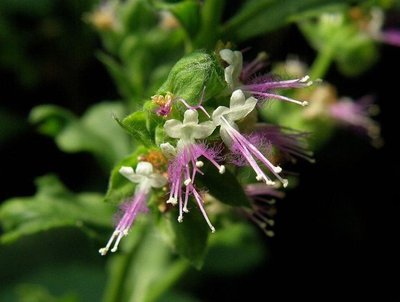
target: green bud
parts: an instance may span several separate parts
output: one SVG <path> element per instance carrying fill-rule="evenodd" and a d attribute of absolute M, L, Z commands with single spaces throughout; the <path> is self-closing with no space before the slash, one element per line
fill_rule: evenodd
<path fill-rule="evenodd" d="M 226 85 L 224 78 L 224 72 L 215 55 L 200 51 L 184 57 L 176 63 L 170 72 L 167 79 L 158 91 L 157 94 L 165 94 L 170 91 L 175 97 L 179 97 L 185 99 L 187 103 L 194 105 L 198 104 L 200 100 L 202 92 L 205 86 L 205 100 L 209 99 L 220 94 L 225 89 Z"/>

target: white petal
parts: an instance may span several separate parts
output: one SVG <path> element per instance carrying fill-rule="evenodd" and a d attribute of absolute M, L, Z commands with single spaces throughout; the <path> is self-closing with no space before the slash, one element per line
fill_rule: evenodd
<path fill-rule="evenodd" d="M 233 63 L 233 59 L 234 55 L 232 50 L 230 49 L 222 49 L 219 53 L 220 56 L 223 60 L 229 64 L 231 64 Z"/>
<path fill-rule="evenodd" d="M 225 80 L 227 83 L 229 87 L 233 89 L 235 87 L 237 82 L 234 78 L 234 74 L 235 72 L 234 67 L 232 64 L 224 69 L 224 76 Z"/>
<path fill-rule="evenodd" d="M 162 143 L 161 145 L 160 143 L 160 148 L 163 154 L 168 158 L 170 158 L 176 156 L 176 151 L 175 147 L 174 147 L 169 143 Z"/>
<path fill-rule="evenodd" d="M 239 51 L 233 51 L 229 49 L 224 49 L 219 52 L 222 59 L 229 64 L 229 66 L 225 68 L 224 73 L 226 82 L 227 82 L 229 86 L 233 89 L 238 86 L 239 82 L 239 77 L 242 69 L 243 63 L 242 53 Z"/>
<path fill-rule="evenodd" d="M 163 176 L 159 174 L 155 173 L 151 176 L 151 187 L 158 188 L 162 187 L 167 183 L 167 179 Z"/>
<path fill-rule="evenodd" d="M 126 175 L 133 175 L 134 173 L 134 171 L 132 167 L 125 166 L 121 166 L 120 170 L 119 168 L 119 173 L 125 176 Z"/>
<path fill-rule="evenodd" d="M 244 105 L 245 101 L 246 101 L 246 97 L 242 90 L 238 89 L 232 93 L 230 100 L 230 109 L 234 109 L 232 108 L 237 107 Z"/>
<path fill-rule="evenodd" d="M 221 125 L 221 116 L 227 114 L 229 112 L 229 108 L 228 108 L 224 106 L 219 106 L 219 107 L 215 109 L 212 115 L 212 119 L 215 126 L 217 126 Z"/>
<path fill-rule="evenodd" d="M 220 136 L 222 140 L 225 144 L 226 146 L 230 147 L 232 145 L 233 141 L 231 137 L 229 135 L 225 128 L 226 127 L 221 127 L 220 130 Z"/>
<path fill-rule="evenodd" d="M 182 135 L 182 122 L 175 119 L 170 119 L 172 120 L 167 120 L 164 125 L 164 129 L 167 135 L 172 138 L 180 138 Z"/>
<path fill-rule="evenodd" d="M 125 177 L 129 180 L 134 183 L 140 183 L 144 178 L 144 176 L 135 174 L 132 168 L 131 167 L 123 166 L 122 166 L 119 171 L 119 173 Z"/>
<path fill-rule="evenodd" d="M 186 110 L 184 114 L 183 125 L 191 123 L 198 124 L 198 112 L 196 110 L 188 109 L 190 110 Z"/>
<path fill-rule="evenodd" d="M 249 97 L 245 102 L 243 105 L 234 107 L 235 108 L 231 108 L 227 116 L 228 119 L 232 121 L 236 121 L 241 119 L 245 117 L 251 112 L 253 111 L 257 103 L 257 99 L 253 97 Z"/>
<path fill-rule="evenodd" d="M 192 138 L 197 139 L 201 139 L 206 138 L 212 134 L 216 127 L 212 121 L 208 121 L 201 123 L 193 129 Z"/>
<path fill-rule="evenodd" d="M 151 163 L 142 161 L 138 163 L 136 170 L 136 174 L 141 175 L 150 176 L 153 172 L 153 167 Z"/>

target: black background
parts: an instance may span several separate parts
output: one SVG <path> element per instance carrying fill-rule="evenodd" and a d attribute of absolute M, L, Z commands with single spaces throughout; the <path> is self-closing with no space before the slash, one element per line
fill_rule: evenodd
<path fill-rule="evenodd" d="M 341 95 L 360 97 L 366 94 L 373 94 L 382 111 L 377 118 L 381 124 L 385 145 L 378 150 L 371 147 L 366 139 L 345 131 L 338 131 L 333 138 L 316 156 L 317 164 L 300 163 L 297 167 L 301 174 L 299 186 L 287 194 L 287 198 L 279 203 L 274 239 L 266 239 L 266 244 L 271 250 L 271 257 L 256 270 L 246 275 L 233 276 L 226 279 L 210 278 L 196 288 L 197 295 L 205 301 L 218 301 L 229 295 L 231 301 L 247 298 L 250 302 L 260 295 L 264 301 L 280 301 L 290 297 L 324 301 L 332 298 L 357 300 L 373 297 L 381 301 L 400 301 L 398 282 L 398 223 L 400 194 L 398 173 L 399 165 L 398 148 L 395 144 L 399 137 L 398 115 L 399 89 L 398 73 L 400 69 L 399 48 L 382 45 L 380 61 L 370 70 L 358 78 L 346 79 L 333 68 L 325 79 L 336 84 Z M 38 41 L 30 51 L 31 60 L 46 60 L 47 68 L 37 86 L 28 88 L 21 86 L 16 73 L 8 69 L 0 70 L 0 94 L 1 106 L 8 109 L 12 120 L 9 125 L 0 125 L 20 129 L 20 135 L 10 139 L 0 146 L 1 176 L 0 201 L 15 196 L 30 195 L 34 193 L 33 178 L 51 172 L 58 174 L 69 187 L 75 190 L 106 187 L 107 175 L 98 176 L 95 161 L 87 154 L 65 154 L 59 151 L 52 140 L 36 133 L 34 128 L 26 122 L 29 111 L 35 105 L 53 103 L 66 106 L 79 115 L 92 104 L 101 100 L 117 98 L 117 94 L 106 71 L 93 55 L 94 50 L 100 48 L 100 44 L 89 34 L 86 51 L 78 58 L 69 53 L 79 54 L 81 45 L 69 45 L 69 50 L 59 46 L 59 39 Z M 252 46 L 256 50 L 265 50 L 269 52 L 273 61 L 282 60 L 289 54 L 296 54 L 310 63 L 315 54 L 293 26 L 261 39 L 254 39 L 242 47 Z M 37 26 L 38 20 L 17 19 L 21 24 L 21 31 L 28 32 L 32 26 Z M 75 24 L 69 24 L 78 35 L 87 26 L 78 19 Z M 93 183 L 95 173 L 97 181 Z"/>

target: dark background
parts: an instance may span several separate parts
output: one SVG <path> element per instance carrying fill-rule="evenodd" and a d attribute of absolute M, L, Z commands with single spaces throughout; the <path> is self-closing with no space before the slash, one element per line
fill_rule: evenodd
<path fill-rule="evenodd" d="M 382 301 L 400 301 L 398 280 L 398 216 L 400 212 L 398 182 L 399 157 L 395 143 L 399 139 L 398 96 L 398 73 L 400 69 L 399 48 L 381 45 L 381 58 L 371 70 L 357 78 L 346 79 L 333 68 L 325 79 L 337 85 L 340 94 L 358 97 L 368 94 L 374 95 L 381 109 L 378 119 L 381 124 L 385 145 L 378 150 L 371 147 L 367 139 L 345 131 L 337 131 L 333 139 L 316 154 L 317 164 L 300 163 L 297 169 L 301 172 L 300 185 L 278 204 L 278 213 L 274 239 L 265 239 L 271 256 L 254 271 L 244 275 L 209 279 L 194 288 L 196 295 L 206 301 L 217 301 L 228 295 L 234 301 L 247 297 L 250 302 L 261 294 L 262 300 L 280 301 L 290 297 L 317 299 L 323 301 L 333 298 L 358 300 L 373 297 Z M 72 8 L 59 0 L 46 15 L 28 15 L 23 12 L 3 12 L 16 30 L 14 39 L 0 42 L 17 45 L 14 50 L 24 58 L 29 68 L 11 62 L 1 56 L 0 85 L 0 107 L 5 118 L 1 126 L 0 156 L 2 177 L 0 195 L 1 201 L 14 196 L 25 196 L 35 194 L 33 178 L 50 172 L 55 173 L 73 190 L 106 188 L 107 176 L 100 171 L 89 154 L 65 154 L 58 150 L 52 139 L 40 135 L 26 120 L 31 108 L 40 104 L 52 103 L 64 106 L 80 115 L 92 104 L 105 99 L 116 99 L 118 95 L 105 69 L 95 58 L 94 53 L 101 45 L 89 27 L 82 22 L 81 13 L 88 10 L 84 5 Z M 255 49 L 269 52 L 273 61 L 284 60 L 287 54 L 295 54 L 310 63 L 315 54 L 294 26 L 260 39 L 254 40 L 243 46 L 253 45 Z M 71 255 L 44 255 L 37 260 L 38 266 L 45 257 L 57 261 Z M 57 30 L 53 32 L 46 29 L 49 23 Z"/>

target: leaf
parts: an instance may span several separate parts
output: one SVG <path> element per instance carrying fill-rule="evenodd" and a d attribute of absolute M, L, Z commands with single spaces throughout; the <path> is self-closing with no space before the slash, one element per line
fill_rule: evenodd
<path fill-rule="evenodd" d="M 117 86 L 119 93 L 126 98 L 128 98 L 136 95 L 136 93 L 132 87 L 131 83 L 127 77 L 125 68 L 111 56 L 107 54 L 99 51 L 96 55 L 99 60 L 105 65 L 108 71 L 113 78 Z"/>
<path fill-rule="evenodd" d="M 150 134 L 147 128 L 147 124 L 146 113 L 143 111 L 136 111 L 123 119 L 122 121 L 117 118 L 116 119 L 119 125 L 123 128 L 137 140 L 147 147 L 153 145 Z"/>
<path fill-rule="evenodd" d="M 227 169 L 224 174 L 219 174 L 218 170 L 213 166 L 207 163 L 202 169 L 205 175 L 199 175 L 198 182 L 206 187 L 209 191 L 209 193 L 220 201 L 226 204 L 233 206 L 243 206 L 248 207 L 250 206 L 249 201 L 241 185 L 238 181 L 236 177 Z"/>
<path fill-rule="evenodd" d="M 36 183 L 37 187 L 37 193 L 31 197 L 18 197 L 7 200 L 0 208 L 0 222 L 4 230 L 4 234 L 0 238 L 0 243 L 10 243 L 24 236 L 59 227 L 71 226 L 80 228 L 90 233 L 94 231 L 98 228 L 108 228 L 110 224 L 111 208 L 102 202 L 102 195 L 95 193 L 85 193 L 75 194 L 71 192 L 53 175 L 47 175 L 37 179 Z"/>
<path fill-rule="evenodd" d="M 124 107 L 119 103 L 104 102 L 93 106 L 80 118 L 76 117 L 70 112 L 60 107 L 52 105 L 43 105 L 34 108 L 30 115 L 30 121 L 38 125 L 41 132 L 54 138 L 58 146 L 62 151 L 72 153 L 85 151 L 94 154 L 103 164 L 103 162 L 110 166 L 120 159 L 130 151 L 129 142 L 127 137 L 120 129 L 112 118 L 112 114 L 124 114 Z"/>
<path fill-rule="evenodd" d="M 176 212 L 168 213 L 161 216 L 159 221 L 158 226 L 168 244 L 180 255 L 188 260 L 192 265 L 198 269 L 202 267 L 207 248 L 208 237 L 211 232 L 201 213 L 199 209 L 193 208 L 190 212 L 185 215 L 182 223 L 178 223 Z"/>
<path fill-rule="evenodd" d="M 229 275 L 242 274 L 251 271 L 261 263 L 268 255 L 268 251 L 258 235 L 260 235 L 253 226 L 248 223 L 242 222 L 235 222 L 234 224 L 226 225 L 212 236 L 210 242 L 210 248 L 206 258 L 205 264 L 203 270 L 207 273 L 214 275 Z"/>
<path fill-rule="evenodd" d="M 109 202 L 113 202 L 115 203 L 120 202 L 133 194 L 134 190 L 134 185 L 119 173 L 120 168 L 123 166 L 137 167 L 136 166 L 138 162 L 138 157 L 143 154 L 148 150 L 144 147 L 139 147 L 137 150 L 127 157 L 122 160 L 113 168 L 109 181 L 108 189 L 105 197 L 105 201 Z"/>
<path fill-rule="evenodd" d="M 338 51 L 336 56 L 336 60 L 338 68 L 344 75 L 351 76 L 357 76 L 362 73 L 369 69 L 377 60 L 379 56 L 376 43 L 368 37 L 364 37 L 360 35 L 355 37 L 351 40 L 351 46 L 345 51 Z"/>
<path fill-rule="evenodd" d="M 44 302 L 42 301 L 51 302 L 75 302 L 79 301 L 77 296 L 73 294 L 67 294 L 60 297 L 56 297 L 50 294 L 48 290 L 44 287 L 39 285 L 33 284 L 20 284 L 16 290 L 19 298 L 18 301 L 21 302 Z"/>
<path fill-rule="evenodd" d="M 242 9 L 231 19 L 223 26 L 223 36 L 227 34 L 236 41 L 242 41 L 277 29 L 289 23 L 306 17 L 310 17 L 311 13 L 315 15 L 321 13 L 321 11 L 329 9 L 335 6 L 345 5 L 357 2 L 361 2 L 361 0 L 357 1 L 343 0 L 341 1 L 333 0 L 252 0 L 246 2 Z"/>

